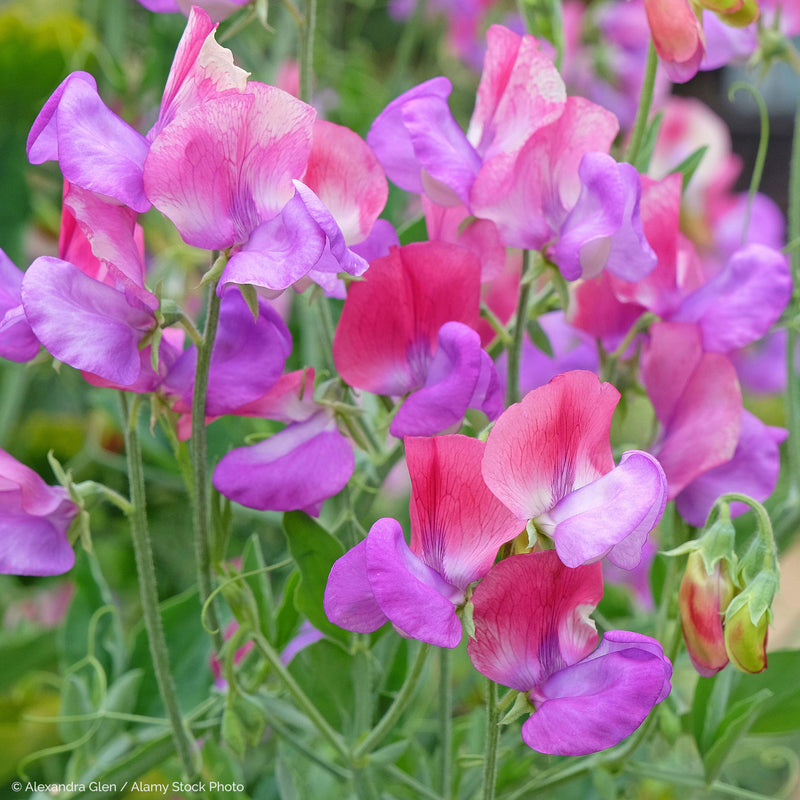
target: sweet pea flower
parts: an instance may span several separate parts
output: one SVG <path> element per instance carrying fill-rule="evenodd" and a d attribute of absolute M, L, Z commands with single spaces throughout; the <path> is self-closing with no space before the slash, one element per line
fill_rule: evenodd
<path fill-rule="evenodd" d="M 0 573 L 29 576 L 45 576 L 63 574 L 74 566 L 75 556 L 67 537 L 67 530 L 79 510 L 64 487 L 47 485 L 38 474 L 15 459 L 5 451 L 0 450 Z"/>
<path fill-rule="evenodd" d="M 302 510 L 312 516 L 319 516 L 323 502 L 343 489 L 353 473 L 355 462 L 351 444 L 339 433 L 332 409 L 313 400 L 314 370 L 310 368 L 283 375 L 266 394 L 228 413 L 270 419 L 286 423 L 285 428 L 259 443 L 232 450 L 223 457 L 214 471 L 213 482 L 219 492 L 244 506 L 261 510 Z"/>
<path fill-rule="evenodd" d="M 468 408 L 480 409 L 494 420 L 503 406 L 495 369 L 474 328 L 479 314 L 480 268 L 477 258 L 466 249 L 442 242 L 425 242 L 392 249 L 389 256 L 373 261 L 364 280 L 350 286 L 334 339 L 333 356 L 337 371 L 349 385 L 378 394 L 401 396 L 410 393 L 392 422 L 390 432 L 397 437 L 436 434 L 459 424 Z"/>
<path fill-rule="evenodd" d="M 467 646 L 474 667 L 489 679 L 526 694 L 535 712 L 522 725 L 522 740 L 535 751 L 557 755 L 584 755 L 613 747 L 639 727 L 655 705 L 665 699 L 671 689 L 672 666 L 658 641 L 646 636 L 628 631 L 607 631 L 598 647 L 598 633 L 588 617 L 604 593 L 600 564 L 566 568 L 553 551 L 515 555 L 495 565 L 477 587 L 472 598 L 475 631 Z"/>
<path fill-rule="evenodd" d="M 155 13 L 181 13 L 188 17 L 192 7 L 196 6 L 205 10 L 214 23 L 223 20 L 249 3 L 251 0 L 137 0 L 142 6 Z"/>
<path fill-rule="evenodd" d="M 489 572 L 500 546 L 520 532 L 522 523 L 491 494 L 481 478 L 480 467 L 485 447 L 484 443 L 458 434 L 431 438 L 406 438 L 405 443 L 412 488 L 411 507 L 411 544 L 407 545 L 398 521 L 386 518 L 376 521 L 366 538 L 333 564 L 325 592 L 324 605 L 327 616 L 335 624 L 353 631 L 372 632 L 390 620 L 401 634 L 442 647 L 455 648 L 461 640 L 463 631 L 455 609 L 465 603 L 468 586 Z"/>
<path fill-rule="evenodd" d="M 617 164 L 607 153 L 619 129 L 612 114 L 582 98 L 567 98 L 562 79 L 534 37 L 518 35 L 496 24 L 487 33 L 488 48 L 473 114 L 466 134 L 458 127 L 446 103 L 452 86 L 444 77 L 431 79 L 393 100 L 374 122 L 367 139 L 394 183 L 410 192 L 425 193 L 431 201 L 443 206 L 464 205 L 476 218 L 494 221 L 504 246 L 536 249 L 553 245 L 552 256 L 568 279 L 596 274 L 605 267 L 623 273 L 627 280 L 640 277 L 654 268 L 654 257 L 643 235 L 637 213 L 641 191 L 638 173 L 628 164 Z"/>
<path fill-rule="evenodd" d="M 521 403 L 512 405 L 498 419 L 488 437 L 482 472 L 488 488 L 519 518 L 537 531 L 553 538 L 558 556 L 569 568 L 594 562 L 606 557 L 617 566 L 630 570 L 639 564 L 648 533 L 655 527 L 665 508 L 667 488 L 664 472 L 655 457 L 640 451 L 627 451 L 615 468 L 609 438 L 612 413 L 621 395 L 610 383 L 601 383 L 596 375 L 581 370 L 565 373 L 527 394 Z"/>

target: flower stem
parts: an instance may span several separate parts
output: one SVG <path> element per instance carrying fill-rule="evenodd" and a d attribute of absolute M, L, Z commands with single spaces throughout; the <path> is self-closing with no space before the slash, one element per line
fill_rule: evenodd
<path fill-rule="evenodd" d="M 442 647 L 439 652 L 440 681 L 439 702 L 439 714 L 441 761 L 441 793 L 443 800 L 450 800 L 452 793 L 452 729 L 453 695 L 451 675 L 451 650 Z"/>
<path fill-rule="evenodd" d="M 641 91 L 639 104 L 630 141 L 623 160 L 636 166 L 646 131 L 653 98 L 658 59 L 654 44 L 651 38 L 649 46 L 645 74 Z"/>
<path fill-rule="evenodd" d="M 153 666 L 159 690 L 172 730 L 172 737 L 186 777 L 191 778 L 197 775 L 194 753 L 190 737 L 181 715 L 174 681 L 169 668 L 169 656 L 158 604 L 156 578 L 146 516 L 146 499 L 141 449 L 138 437 L 137 423 L 141 397 L 137 396 L 129 409 L 126 395 L 120 392 L 120 403 L 123 420 L 132 508 L 128 515 L 133 541 L 143 614 Z"/>
<path fill-rule="evenodd" d="M 428 644 L 422 643 L 414 663 L 394 701 L 378 724 L 353 752 L 353 760 L 355 761 L 370 753 L 394 727 L 411 698 L 416 688 L 419 679 L 423 671 L 430 647 Z"/>
<path fill-rule="evenodd" d="M 519 401 L 519 375 L 522 344 L 526 325 L 529 301 L 532 283 L 531 266 L 534 253 L 526 249 L 523 253 L 523 258 L 519 297 L 514 324 L 513 337 L 508 354 L 507 406 Z"/>
<path fill-rule="evenodd" d="M 314 66 L 314 39 L 316 23 L 317 0 L 306 0 L 304 23 L 300 33 L 301 39 L 300 56 L 300 99 L 306 103 L 310 103 L 312 93 Z"/>
<path fill-rule="evenodd" d="M 193 504 L 193 519 L 196 565 L 201 605 L 205 606 L 212 591 L 212 571 L 210 555 L 210 511 L 207 468 L 206 410 L 207 394 L 211 357 L 219 320 L 221 302 L 216 292 L 216 282 L 210 285 L 207 315 L 202 341 L 197 349 L 197 360 L 192 404 L 191 455 L 194 489 L 192 494 Z M 216 631 L 212 635 L 216 651 L 222 647 L 222 639 L 215 607 L 210 603 L 207 614 L 210 630 Z"/>
<path fill-rule="evenodd" d="M 486 699 L 487 723 L 486 746 L 483 777 L 483 800 L 495 800 L 495 788 L 497 773 L 497 754 L 499 742 L 499 711 L 497 703 L 497 685 L 492 681 L 487 679 L 487 694 Z"/>

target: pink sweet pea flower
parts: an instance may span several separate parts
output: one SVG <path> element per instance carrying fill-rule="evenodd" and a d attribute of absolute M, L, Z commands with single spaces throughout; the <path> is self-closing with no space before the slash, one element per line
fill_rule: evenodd
<path fill-rule="evenodd" d="M 475 632 L 468 645 L 468 653 L 476 669 L 491 680 L 526 694 L 535 711 L 522 726 L 522 740 L 536 751 L 558 755 L 585 755 L 614 746 L 640 726 L 653 707 L 670 693 L 672 666 L 659 643 L 650 637 L 626 631 L 607 631 L 599 647 L 597 630 L 588 617 L 604 593 L 600 564 L 566 568 L 553 550 L 512 556 L 494 566 L 473 594 Z"/>
<path fill-rule="evenodd" d="M 383 518 L 373 525 L 367 538 L 339 559 L 331 570 L 323 601 L 328 619 L 346 629 L 363 632 L 376 630 L 389 620 L 403 635 L 443 647 L 455 648 L 462 639 L 462 628 L 455 609 L 465 602 L 467 586 L 489 572 L 500 546 L 520 532 L 522 525 L 489 491 L 481 478 L 480 466 L 485 447 L 481 441 L 458 435 L 429 438 L 407 438 L 405 442 L 412 485 L 411 512 L 411 544 L 407 545 L 398 521 Z"/>
<path fill-rule="evenodd" d="M 702 25 L 688 0 L 645 0 L 645 6 L 655 48 L 671 80 L 678 83 L 685 83 L 697 73 L 704 54 L 704 39 Z"/>
<path fill-rule="evenodd" d="M 137 0 L 140 4 L 149 10 L 156 13 L 182 13 L 188 17 L 192 7 L 196 6 L 205 10 L 213 21 L 218 22 L 225 19 L 246 5 L 251 0 Z"/>
<path fill-rule="evenodd" d="M 533 391 L 502 414 L 489 434 L 482 469 L 483 477 L 491 491 L 522 521 L 531 521 L 536 530 L 553 538 L 558 556 L 570 568 L 607 558 L 619 567 L 633 569 L 640 561 L 647 536 L 661 517 L 666 503 L 667 485 L 662 468 L 653 456 L 640 451 L 627 451 L 615 468 L 609 438 L 612 415 L 620 396 L 616 389 L 590 372 L 576 371 L 560 375 L 544 386 Z"/>
<path fill-rule="evenodd" d="M 0 573 L 30 576 L 58 575 L 69 571 L 74 564 L 75 556 L 67 537 L 67 530 L 79 510 L 63 487 L 47 485 L 40 476 L 4 451 L 0 449 Z"/>
<path fill-rule="evenodd" d="M 464 248 L 442 242 L 426 242 L 393 249 L 388 257 L 374 260 L 364 280 L 351 285 L 334 338 L 333 355 L 338 372 L 349 385 L 378 394 L 400 396 L 411 393 L 393 420 L 390 430 L 394 436 L 437 434 L 459 423 L 468 408 L 478 408 L 494 420 L 503 406 L 494 367 L 473 327 L 478 321 L 480 283 L 478 259 Z"/>

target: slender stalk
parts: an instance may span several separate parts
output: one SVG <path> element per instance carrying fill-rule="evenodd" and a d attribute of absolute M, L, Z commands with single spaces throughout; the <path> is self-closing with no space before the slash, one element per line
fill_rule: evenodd
<path fill-rule="evenodd" d="M 492 681 L 487 679 L 487 695 L 486 699 L 487 719 L 486 750 L 485 754 L 483 778 L 483 800 L 494 800 L 497 771 L 497 755 L 500 731 L 499 724 L 499 711 L 497 701 L 497 685 Z"/>
<path fill-rule="evenodd" d="M 740 798 L 744 800 L 771 800 L 769 796 L 717 780 L 709 784 L 701 776 L 693 776 L 680 772 L 661 768 L 655 765 L 640 763 L 627 763 L 623 765 L 625 771 L 631 774 L 651 779 L 660 780 L 681 786 L 698 789 L 704 792 L 714 792 Z"/>
<path fill-rule="evenodd" d="M 645 74 L 642 86 L 638 108 L 630 141 L 624 158 L 626 162 L 636 165 L 647 128 L 648 120 L 652 104 L 658 59 L 654 44 L 651 38 L 649 46 Z"/>
<path fill-rule="evenodd" d="M 172 730 L 172 737 L 186 777 L 191 778 L 197 775 L 193 747 L 179 707 L 175 684 L 170 671 L 168 650 L 159 609 L 155 570 L 147 523 L 145 486 L 141 450 L 138 436 L 137 425 L 140 397 L 136 397 L 130 410 L 125 393 L 120 392 L 120 404 L 122 413 L 132 508 L 128 516 L 132 535 L 144 621 L 157 684 Z"/>
<path fill-rule="evenodd" d="M 314 39 L 316 23 L 317 0 L 306 0 L 304 23 L 301 31 L 300 60 L 300 99 L 307 103 L 310 103 L 312 92 L 314 68 Z"/>
<path fill-rule="evenodd" d="M 206 321 L 201 344 L 197 347 L 197 360 L 192 404 L 191 455 L 194 490 L 192 494 L 193 504 L 193 519 L 196 565 L 201 605 L 205 606 L 212 592 L 212 568 L 210 556 L 210 543 L 211 521 L 207 469 L 206 406 L 211 357 L 219 320 L 221 302 L 216 292 L 216 282 L 209 286 L 209 297 Z M 215 606 L 210 603 L 207 614 L 209 629 L 216 632 L 212 635 L 216 651 L 222 647 L 222 637 Z"/>
<path fill-rule="evenodd" d="M 800 499 L 800 384 L 796 373 L 795 356 L 797 350 L 798 332 L 793 326 L 789 326 L 787 333 L 786 367 L 787 377 L 787 412 L 789 435 L 787 443 L 789 462 L 789 485 L 788 498 L 791 504 L 797 504 Z M 800 238 L 800 105 L 795 116 L 790 175 L 789 198 L 789 240 L 793 241 Z M 795 293 L 800 283 L 800 249 L 794 249 L 791 254 L 791 268 Z M 796 308 L 796 299 L 792 305 Z"/>
<path fill-rule="evenodd" d="M 353 752 L 353 760 L 355 761 L 370 753 L 394 727 L 411 699 L 424 668 L 430 648 L 428 644 L 423 643 L 420 648 L 415 661 L 394 701 L 380 721 L 376 726 Z"/>
<path fill-rule="evenodd" d="M 389 764 L 384 767 L 384 771 L 401 783 L 415 791 L 418 797 L 430 800 L 442 800 L 437 794 L 393 764 Z"/>
<path fill-rule="evenodd" d="M 278 653 L 260 632 L 253 626 L 252 639 L 255 645 L 281 680 L 290 695 L 320 733 L 346 762 L 350 763 L 350 753 L 342 738 L 328 723 L 314 704 L 308 697 L 282 662 Z"/>
<path fill-rule="evenodd" d="M 510 349 L 508 351 L 508 367 L 507 406 L 519 401 L 519 376 L 521 352 L 527 317 L 528 307 L 532 283 L 530 274 L 533 255 L 532 251 L 526 250 L 523 254 L 523 259 L 519 299 L 514 324 L 513 337 Z"/>
<path fill-rule="evenodd" d="M 440 682 L 439 701 L 439 717 L 441 760 L 441 793 L 443 800 L 450 800 L 452 793 L 452 755 L 453 735 L 452 728 L 453 696 L 451 672 L 451 650 L 447 648 L 440 648 L 439 653 Z"/>

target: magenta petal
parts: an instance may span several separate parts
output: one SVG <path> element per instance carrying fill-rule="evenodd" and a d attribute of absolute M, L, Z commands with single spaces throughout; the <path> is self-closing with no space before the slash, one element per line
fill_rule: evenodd
<path fill-rule="evenodd" d="M 87 80 L 85 73 L 74 73 L 65 80 L 45 107 L 35 123 L 28 140 L 29 157 L 34 164 L 57 157 L 63 175 L 69 182 L 102 195 L 114 198 L 138 212 L 146 212 L 151 206 L 144 192 L 142 173 L 148 150 L 147 140 L 111 111 L 100 99 L 93 80 Z M 53 149 L 53 133 L 58 144 L 55 153 Z"/>
<path fill-rule="evenodd" d="M 120 385 L 130 385 L 138 378 L 140 369 L 139 343 L 146 333 L 156 325 L 151 310 L 130 305 L 125 294 L 87 276 L 70 263 L 51 257 L 40 257 L 27 270 L 22 287 L 22 297 L 26 315 L 35 334 L 48 351 L 57 359 L 77 369 L 85 370 Z"/>
<path fill-rule="evenodd" d="M 566 495 L 611 471 L 614 467 L 609 438 L 611 419 L 619 398 L 619 392 L 609 383 L 601 383 L 595 374 L 575 370 L 554 378 L 550 383 L 531 392 L 520 403 L 513 405 L 502 414 L 489 435 L 483 465 L 483 476 L 491 491 L 518 517 L 529 519 L 548 511 Z"/>
<path fill-rule="evenodd" d="M 446 103 L 453 86 L 447 78 L 437 77 L 423 83 L 402 94 L 389 104 L 374 121 L 367 136 L 367 142 L 374 152 L 386 172 L 387 177 L 398 186 L 407 191 L 419 194 L 423 192 L 421 176 L 421 167 L 410 135 L 405 125 L 403 117 L 403 108 L 407 102 L 421 98 L 437 98 Z"/>
<path fill-rule="evenodd" d="M 529 691 L 553 673 L 579 661 L 593 651 L 598 639 L 594 624 L 587 619 L 588 612 L 596 606 L 603 594 L 602 569 L 598 563 L 570 569 L 563 565 L 554 550 L 512 556 L 495 565 L 478 585 L 473 595 L 475 633 L 468 643 L 468 653 L 476 669 L 491 680 L 519 691 Z"/>
<path fill-rule="evenodd" d="M 402 529 L 397 521 L 385 517 L 373 525 L 366 540 L 366 559 L 369 581 L 376 600 L 390 621 L 405 635 L 441 647 L 455 648 L 461 640 L 462 628 L 453 603 L 463 602 L 464 595 L 411 552 L 404 538 Z"/>
<path fill-rule="evenodd" d="M 691 482 L 676 498 L 676 506 L 682 517 L 693 526 L 703 526 L 715 500 L 726 492 L 736 492 L 746 494 L 761 502 L 765 501 L 773 491 L 777 482 L 780 465 L 779 445 L 789 433 L 783 428 L 767 426 L 745 409 L 742 418 L 741 433 L 732 459 L 702 474 Z M 736 516 L 746 511 L 748 507 L 740 503 L 734 503 L 731 507 L 732 514 Z"/>
<path fill-rule="evenodd" d="M 309 212 L 300 196 L 297 192 L 277 216 L 259 225 L 252 233 L 247 243 L 230 258 L 221 276 L 217 290 L 220 295 L 228 284 L 249 284 L 266 289 L 272 292 L 285 290 L 305 276 L 314 266 L 323 254 L 326 243 L 325 233 Z"/>
<path fill-rule="evenodd" d="M 703 347 L 706 351 L 726 353 L 761 338 L 777 320 L 789 301 L 792 289 L 792 278 L 786 258 L 777 250 L 758 244 L 751 244 L 737 251 L 731 258 L 721 272 L 687 298 L 673 319 L 677 321 L 693 322 L 700 327 L 703 339 Z"/>
<path fill-rule="evenodd" d="M 301 510 L 318 517 L 323 501 L 338 493 L 346 484 L 354 470 L 354 456 L 350 444 L 336 429 L 335 423 L 326 410 L 322 411 L 305 421 L 291 424 L 278 433 L 255 445 L 235 449 L 228 453 L 216 467 L 213 478 L 214 485 L 223 495 L 249 508 L 284 511 Z"/>
<path fill-rule="evenodd" d="M 633 569 L 639 564 L 647 536 L 661 518 L 666 504 L 667 492 L 666 478 L 658 462 L 649 454 L 637 450 L 624 453 L 619 466 L 591 483 L 567 495 L 537 523 L 554 538 L 557 553 L 566 566 L 574 567 L 595 561 L 607 556 L 612 563 L 624 569 Z"/>
<path fill-rule="evenodd" d="M 442 326 L 439 333 L 437 350 L 431 363 L 424 386 L 407 398 L 391 423 L 390 432 L 396 437 L 434 435 L 461 421 L 473 397 L 481 373 L 483 352 L 480 346 L 480 338 L 476 331 L 462 323 L 450 322 Z"/>
<path fill-rule="evenodd" d="M 474 325 L 478 319 L 480 284 L 480 266 L 476 257 L 464 248 L 441 242 L 425 242 L 392 249 L 389 256 L 373 261 L 363 280 L 350 285 L 334 340 L 333 355 L 338 372 L 349 385 L 379 394 L 400 395 L 420 387 L 425 383 L 440 330 L 445 323 L 453 321 Z"/>
<path fill-rule="evenodd" d="M 463 590 L 471 583 L 486 574 L 493 564 L 500 546 L 511 539 L 524 528 L 525 521 L 515 517 L 490 492 L 481 475 L 481 463 L 486 445 L 479 440 L 459 435 L 425 438 L 410 437 L 405 439 L 406 455 L 412 485 L 411 506 L 411 551 L 452 585 Z"/>
<path fill-rule="evenodd" d="M 367 574 L 366 547 L 366 540 L 358 544 L 338 559 L 334 564 L 329 575 L 324 595 L 323 606 L 328 619 L 334 624 L 345 629 L 361 633 L 369 633 L 378 629 L 388 620 L 375 599 Z"/>
<path fill-rule="evenodd" d="M 593 152 L 585 155 L 580 163 L 581 195 L 562 226 L 560 239 L 553 251 L 553 256 L 566 280 L 595 277 L 605 267 L 622 279 L 630 281 L 640 280 L 656 267 L 656 256 L 645 237 L 640 214 L 641 184 L 637 171 L 630 164 L 619 164 L 606 154 Z"/>
<path fill-rule="evenodd" d="M 522 725 L 522 737 L 526 744 L 539 752 L 558 755 L 585 755 L 612 747 L 636 730 L 663 696 L 663 690 L 671 672 L 659 644 L 652 639 L 645 645 L 635 641 L 621 648 L 618 642 L 605 642 L 613 633 L 622 634 L 627 632 L 609 632 L 600 646 L 589 658 L 553 674 L 532 696 L 536 712 Z"/>

